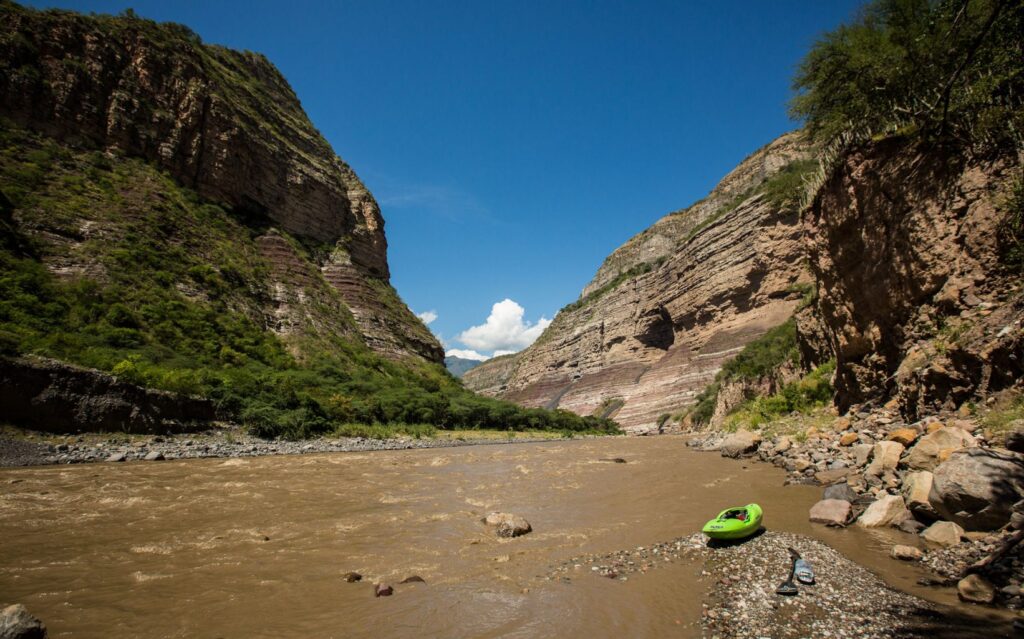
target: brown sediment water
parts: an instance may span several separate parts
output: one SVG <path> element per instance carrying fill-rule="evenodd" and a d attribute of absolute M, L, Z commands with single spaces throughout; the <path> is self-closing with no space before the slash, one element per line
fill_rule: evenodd
<path fill-rule="evenodd" d="M 915 586 L 921 569 L 887 558 L 890 545 L 914 540 L 901 532 L 827 529 L 807 522 L 808 509 L 820 496 L 821 488 L 783 485 L 784 473 L 767 465 L 691 451 L 680 437 L 618 438 L 458 448 L 119 464 L 101 464 L 0 470 L 0 603 L 23 603 L 47 624 L 53 637 L 358 637 L 362 636 L 523 637 L 698 636 L 701 605 L 705 588 L 699 563 L 675 562 L 619 582 L 580 571 L 568 582 L 547 579 L 551 567 L 579 555 L 635 548 L 694 533 L 723 507 L 758 502 L 764 509 L 766 527 L 815 536 L 882 576 L 893 586 L 942 603 L 955 604 L 955 593 Z M 514 539 L 499 539 L 479 519 L 493 509 L 522 515 L 532 523 L 533 533 Z M 395 587 L 395 596 L 375 598 L 372 585 L 380 580 Z M 361 583 L 346 583 L 341 576 L 352 570 L 365 575 Z M 398 584 L 410 575 L 420 575 L 427 583 Z M 624 457 L 626 465 L 598 461 L 609 457 Z"/>

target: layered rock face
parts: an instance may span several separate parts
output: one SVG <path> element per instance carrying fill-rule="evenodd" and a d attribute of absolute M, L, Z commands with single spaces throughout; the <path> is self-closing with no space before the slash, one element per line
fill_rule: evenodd
<path fill-rule="evenodd" d="M 531 406 L 568 409 L 579 414 L 601 413 L 634 432 L 656 428 L 659 416 L 686 408 L 726 361 L 751 340 L 792 316 L 801 296 L 792 286 L 808 278 L 801 265 L 800 223 L 795 201 L 780 202 L 779 195 L 766 188 L 771 179 L 810 157 L 810 146 L 797 134 L 787 134 L 752 155 L 724 179 L 707 198 L 685 210 L 668 215 L 611 254 L 577 301 L 563 309 L 536 343 L 519 354 L 485 363 L 464 376 L 467 387 Z"/>
<path fill-rule="evenodd" d="M 5 1 L 0 4 L 4 33 L 0 38 L 0 109 L 9 121 L 73 144 L 88 144 L 151 161 L 206 199 L 223 204 L 257 231 L 275 227 L 324 247 L 316 265 L 340 294 L 369 345 L 396 358 L 412 354 L 440 362 L 444 354 L 439 344 L 399 300 L 396 307 L 391 298 L 383 219 L 372 195 L 308 120 L 294 92 L 274 66 L 262 55 L 203 44 L 195 34 L 181 25 L 155 23 L 134 17 L 84 16 L 62 11 L 33 11 Z M 281 243 L 271 237 L 258 243 L 269 261 L 277 263 L 278 289 L 302 289 L 287 277 L 289 258 Z M 271 313 L 280 316 L 280 303 Z"/>
<path fill-rule="evenodd" d="M 800 324 L 806 351 L 823 350 L 837 359 L 836 391 L 839 408 L 897 395 L 904 415 L 913 419 L 932 410 L 955 409 L 975 394 L 983 395 L 1012 385 L 1024 372 L 1024 302 L 1019 279 L 1000 262 L 1000 234 L 1012 182 L 1019 177 L 1019 162 L 1012 155 L 986 159 L 931 148 L 924 150 L 896 138 L 854 149 L 843 156 L 804 214 L 807 255 L 820 292 L 815 316 Z"/>

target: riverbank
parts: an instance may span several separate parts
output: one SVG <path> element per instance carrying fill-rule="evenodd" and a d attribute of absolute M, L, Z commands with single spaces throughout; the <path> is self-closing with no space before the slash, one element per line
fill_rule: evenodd
<path fill-rule="evenodd" d="M 136 435 L 101 433 L 61 436 L 7 426 L 0 429 L 0 467 L 38 466 L 43 465 L 209 458 L 233 458 L 337 452 L 358 452 L 420 449 L 552 441 L 570 438 L 560 432 L 540 431 L 511 432 L 491 430 L 438 431 L 429 437 L 400 436 L 382 439 L 363 437 L 326 437 L 294 441 L 261 439 L 250 435 L 240 428 L 228 427 L 184 435 Z M 577 435 L 572 438 L 599 437 L 594 435 Z"/>
<path fill-rule="evenodd" d="M 837 417 L 823 413 L 807 416 L 791 416 L 783 423 L 769 424 L 762 432 L 702 433 L 692 438 L 688 445 L 728 457 L 753 458 L 787 470 L 787 483 L 822 485 L 821 499 L 807 514 L 813 523 L 841 528 L 850 525 L 874 529 L 895 528 L 905 533 L 903 542 L 892 546 L 892 561 L 908 561 L 929 569 L 931 576 L 920 579 L 922 585 L 954 588 L 961 601 L 1019 612 L 1024 606 L 1024 548 L 1019 544 L 1024 518 L 1024 502 L 1020 493 L 1024 474 L 1024 456 L 998 445 L 1017 446 L 1005 433 L 995 433 L 979 419 L 962 413 L 933 415 L 911 423 L 904 422 L 892 407 L 852 410 L 848 415 Z"/>

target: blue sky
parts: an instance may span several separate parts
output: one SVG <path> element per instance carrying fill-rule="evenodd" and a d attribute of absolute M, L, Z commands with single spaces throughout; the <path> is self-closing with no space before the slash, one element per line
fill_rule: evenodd
<path fill-rule="evenodd" d="M 539 322 L 576 298 L 608 253 L 666 213 L 695 202 L 746 155 L 796 125 L 785 115 L 792 70 L 818 35 L 851 17 L 860 3 L 854 0 L 657 2 L 439 2 L 371 0 L 357 2 L 152 0 L 52 0 L 28 4 L 114 14 L 129 6 L 144 17 L 187 24 L 207 42 L 262 52 L 284 72 L 313 122 L 374 193 L 384 212 L 393 284 L 414 311 L 435 313 L 431 327 L 450 347 L 485 352 L 518 349 L 539 333 Z"/>

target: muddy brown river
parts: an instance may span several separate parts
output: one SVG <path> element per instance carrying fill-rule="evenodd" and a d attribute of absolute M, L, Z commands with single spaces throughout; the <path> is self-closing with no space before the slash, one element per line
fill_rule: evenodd
<path fill-rule="evenodd" d="M 820 496 L 820 487 L 783 486 L 784 473 L 765 464 L 730 460 L 688 449 L 682 437 L 605 439 L 423 450 L 0 469 L 0 603 L 23 603 L 47 624 L 52 637 L 631 637 L 698 636 L 702 595 L 701 564 L 673 563 L 619 582 L 581 573 L 569 583 L 546 579 L 552 567 L 583 553 L 605 553 L 669 540 L 692 533 L 724 506 L 759 502 L 768 528 L 812 535 L 879 574 L 895 587 L 944 603 L 954 603 L 951 593 L 915 587 L 919 569 L 887 558 L 892 543 L 909 541 L 903 533 L 829 529 L 807 523 L 808 509 Z M 520 514 L 530 521 L 535 532 L 516 539 L 498 539 L 479 519 L 492 509 Z M 373 582 L 393 583 L 395 596 L 374 598 Z M 346 583 L 341 576 L 351 570 L 365 575 L 362 583 Z M 397 584 L 410 574 L 424 577 L 426 584 Z M 625 457 L 627 464 L 599 462 L 608 457 Z"/>

